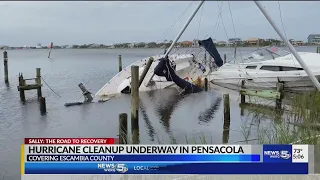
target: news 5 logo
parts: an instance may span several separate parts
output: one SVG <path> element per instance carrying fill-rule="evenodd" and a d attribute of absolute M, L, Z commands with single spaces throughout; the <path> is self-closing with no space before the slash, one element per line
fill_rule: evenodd
<path fill-rule="evenodd" d="M 125 164 L 117 164 L 115 169 L 120 173 L 124 173 L 128 171 L 128 166 Z"/>
<path fill-rule="evenodd" d="M 116 169 L 116 165 L 112 163 L 106 163 L 108 164 L 101 163 L 99 165 L 98 163 L 98 168 L 101 169 L 102 169 L 106 172 L 116 172 L 115 167 Z"/>
<path fill-rule="evenodd" d="M 269 158 L 276 158 L 289 159 L 291 156 L 290 152 L 286 150 L 282 150 L 280 151 L 264 151 L 264 154 L 265 156 L 269 156 Z"/>

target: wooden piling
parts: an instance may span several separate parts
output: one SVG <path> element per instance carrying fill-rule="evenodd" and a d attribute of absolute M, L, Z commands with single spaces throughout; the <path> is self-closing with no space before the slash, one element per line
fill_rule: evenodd
<path fill-rule="evenodd" d="M 8 77 L 8 59 L 7 52 L 5 51 L 3 52 L 4 64 L 4 79 L 6 84 L 10 83 L 9 82 Z"/>
<path fill-rule="evenodd" d="M 20 99 L 23 103 L 24 102 L 26 101 L 25 97 L 25 93 L 24 89 L 18 89 L 20 94 Z M 23 78 L 23 74 L 21 74 L 23 73 L 19 74 L 19 86 L 24 86 L 24 82 L 25 82 Z"/>
<path fill-rule="evenodd" d="M 224 128 L 223 135 L 223 143 L 228 143 L 230 127 L 230 105 L 229 94 L 225 94 L 223 95 L 224 105 L 224 121 L 223 130 Z"/>
<path fill-rule="evenodd" d="M 36 83 L 37 85 L 41 85 L 41 68 L 36 68 Z"/>
<path fill-rule="evenodd" d="M 244 116 L 244 108 L 240 108 L 240 115 L 243 116 Z"/>
<path fill-rule="evenodd" d="M 229 140 L 230 128 L 230 103 L 229 94 L 225 94 L 223 95 L 224 109 L 224 118 L 223 125 L 222 142 L 225 144 L 227 144 Z"/>
<path fill-rule="evenodd" d="M 236 58 L 237 46 L 236 42 L 235 44 L 234 51 L 234 58 Z"/>
<path fill-rule="evenodd" d="M 120 73 L 122 70 L 122 59 L 121 55 L 118 55 L 119 71 Z"/>
<path fill-rule="evenodd" d="M 283 93 L 284 87 L 283 83 L 279 83 L 278 81 L 277 86 L 277 90 L 280 94 L 280 98 L 278 99 L 276 99 L 276 109 L 281 109 L 282 101 L 283 97 Z"/>
<path fill-rule="evenodd" d="M 131 126 L 132 130 L 133 144 L 137 144 L 139 143 L 137 137 L 135 137 L 139 135 L 139 114 L 138 116 L 139 108 L 139 66 L 131 66 Z"/>
<path fill-rule="evenodd" d="M 46 112 L 46 102 L 45 97 L 41 97 L 39 98 L 40 110 L 41 114 L 47 113 Z"/>
<path fill-rule="evenodd" d="M 40 86 L 37 88 L 37 95 L 39 101 L 41 96 L 42 98 L 42 94 L 41 81 L 41 68 L 36 68 L 36 84 Z"/>
<path fill-rule="evenodd" d="M 119 115 L 119 144 L 126 144 L 128 143 L 128 139 L 126 138 L 128 138 L 127 134 L 128 130 L 127 115 L 126 113 L 123 113 Z"/>
<path fill-rule="evenodd" d="M 139 87 L 140 87 L 147 73 L 150 68 L 150 67 L 152 64 L 154 60 L 153 57 L 150 57 L 141 75 L 139 79 Z"/>
<path fill-rule="evenodd" d="M 82 91 L 85 98 L 85 102 L 91 102 L 93 99 L 92 95 L 86 88 L 82 83 L 79 83 L 78 85 Z"/>
<path fill-rule="evenodd" d="M 239 95 L 241 96 L 241 103 L 245 103 L 245 95 L 243 94 Z M 245 80 L 242 80 L 241 83 L 241 89 L 244 89 L 245 87 Z"/>
<path fill-rule="evenodd" d="M 227 58 L 225 53 L 224 56 L 224 65 L 227 61 Z"/>
<path fill-rule="evenodd" d="M 206 77 L 204 80 L 204 87 L 205 91 L 208 91 L 208 79 Z"/>

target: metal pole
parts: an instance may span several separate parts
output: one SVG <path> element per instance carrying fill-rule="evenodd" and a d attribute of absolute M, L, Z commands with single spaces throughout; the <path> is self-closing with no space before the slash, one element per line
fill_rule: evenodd
<path fill-rule="evenodd" d="M 188 19 L 184 26 L 179 33 L 170 46 L 167 50 L 165 54 L 165 57 L 167 57 L 173 48 L 174 46 L 177 42 L 188 26 L 200 8 L 204 2 L 204 0 L 203 0 L 201 1 L 200 1 L 198 5 L 194 11 Z M 150 81 L 151 81 L 154 76 L 154 73 L 150 78 L 146 84 L 147 85 L 148 85 Z"/>
<path fill-rule="evenodd" d="M 172 43 L 171 46 L 170 46 L 165 54 L 165 56 L 168 56 L 169 52 L 170 53 L 174 46 L 177 42 L 188 26 L 198 11 L 204 2 L 204 0 L 200 1 L 198 5 L 187 21 L 184 26 L 182 30 L 179 33 L 175 39 Z"/>
<path fill-rule="evenodd" d="M 320 84 L 319 82 L 304 62 L 303 60 L 297 52 L 292 45 L 285 37 L 280 30 L 275 24 L 275 23 L 271 18 L 269 14 L 268 14 L 266 10 L 261 4 L 259 1 L 254 1 L 255 3 L 261 11 L 272 26 L 281 38 L 286 44 L 289 48 L 291 52 L 296 59 L 308 75 L 311 80 L 316 88 L 320 91 Z"/>

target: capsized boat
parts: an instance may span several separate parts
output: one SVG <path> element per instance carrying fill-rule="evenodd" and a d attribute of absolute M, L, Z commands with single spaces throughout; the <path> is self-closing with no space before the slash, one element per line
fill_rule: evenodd
<path fill-rule="evenodd" d="M 181 92 L 190 93 L 198 92 L 201 90 L 194 86 L 195 82 L 204 79 L 214 68 L 219 67 L 223 65 L 223 61 L 213 42 L 211 38 L 207 38 L 209 39 L 199 41 L 199 44 L 205 48 L 206 50 L 215 61 L 207 61 L 202 58 L 200 59 L 192 54 L 181 54 L 165 55 L 151 56 L 154 60 L 141 85 L 138 91 L 147 91 L 163 89 L 173 87 L 180 88 Z M 139 66 L 139 77 L 142 74 L 149 58 L 145 58 L 130 65 L 117 74 L 106 84 L 97 92 L 95 96 L 101 97 L 102 99 L 106 99 L 122 93 L 130 93 L 131 85 L 131 65 Z"/>
<path fill-rule="evenodd" d="M 290 52 L 283 50 L 277 47 L 264 47 L 237 58 L 232 62 L 226 63 L 215 71 L 210 73 L 208 78 L 212 83 L 229 88 L 240 88 L 242 80 L 245 80 L 245 86 L 250 88 L 263 89 L 271 89 L 276 88 L 276 83 L 280 82 L 284 83 L 284 87 L 291 90 L 300 90 L 307 87 L 312 87 L 314 86 L 308 75 Z M 318 80 L 320 79 L 320 54 L 307 52 L 299 52 L 299 54 L 309 68 Z"/>
<path fill-rule="evenodd" d="M 130 93 L 131 73 L 131 65 L 139 66 L 139 76 L 141 75 L 147 63 L 149 56 L 136 62 L 128 66 L 116 75 L 97 92 L 95 96 L 100 96 L 98 97 L 105 98 L 112 97 L 118 94 L 123 93 Z M 179 77 L 189 82 L 191 82 L 197 79 L 197 77 L 202 76 L 209 73 L 209 69 L 203 69 L 201 63 L 197 61 L 195 56 L 192 54 L 174 54 L 168 56 L 169 61 L 170 59 L 170 64 L 174 69 L 175 74 Z M 151 56 L 154 60 L 141 85 L 138 91 L 147 91 L 163 89 L 173 87 L 177 87 L 174 81 L 171 79 L 168 80 L 166 76 L 158 76 L 154 71 L 161 59 L 165 58 L 165 55 L 160 55 L 156 56 Z"/>

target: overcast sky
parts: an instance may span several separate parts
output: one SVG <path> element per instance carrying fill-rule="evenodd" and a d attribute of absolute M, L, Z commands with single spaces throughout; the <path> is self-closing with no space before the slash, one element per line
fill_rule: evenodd
<path fill-rule="evenodd" d="M 0 45 L 21 46 L 26 45 L 30 45 L 34 46 L 38 43 L 45 45 L 52 41 L 58 45 L 69 44 L 81 44 L 98 43 L 109 44 L 125 42 L 144 42 L 169 40 L 173 40 L 199 2 L 197 1 L 172 2 L 168 1 L 164 2 L 148 2 L 144 1 L 140 2 L 127 1 L 121 2 L 65 2 L 2 2 L 0 4 Z M 279 38 L 279 37 L 263 15 L 253 1 L 226 1 L 222 2 L 211 1 L 205 2 L 180 40 L 191 40 L 195 38 L 202 39 L 208 37 L 216 38 L 218 40 L 225 40 L 232 37 L 238 37 L 245 39 L 250 37 L 271 38 Z M 308 2 L 304 1 L 290 2 L 281 1 L 280 4 L 283 23 L 288 38 L 306 41 L 308 35 L 312 33 L 320 33 L 320 24 L 318 20 L 320 16 L 320 2 L 314 1 Z M 280 15 L 279 6 L 277 1 L 271 2 L 261 2 L 267 7 L 268 11 L 281 29 L 283 31 Z M 179 16 L 181 16 L 188 6 L 189 7 L 182 17 L 177 22 L 173 28 L 166 34 L 165 33 Z M 222 20 L 218 16 L 221 11 Z"/>

